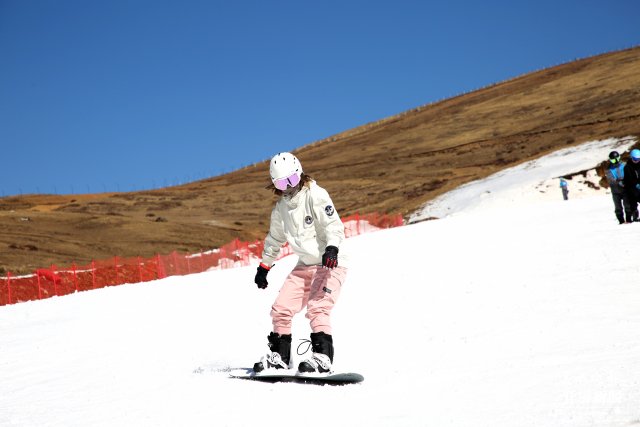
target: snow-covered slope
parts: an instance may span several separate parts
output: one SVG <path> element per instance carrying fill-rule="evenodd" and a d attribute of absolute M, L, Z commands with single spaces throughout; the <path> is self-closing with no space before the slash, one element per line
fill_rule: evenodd
<path fill-rule="evenodd" d="M 602 189 L 597 190 L 599 178 L 594 169 L 599 163 L 607 159 L 610 151 L 617 150 L 622 153 L 637 141 L 632 136 L 620 139 L 614 138 L 589 142 L 576 147 L 571 147 L 499 172 L 485 179 L 469 183 L 441 196 L 428 203 L 411 216 L 410 223 L 430 218 L 442 218 L 459 212 L 496 207 L 500 209 L 513 204 L 533 203 L 561 199 L 560 177 L 587 171 L 586 176 L 579 175 L 568 180 L 570 199 L 594 196 L 595 193 L 603 193 Z"/>
<path fill-rule="evenodd" d="M 270 330 L 269 310 L 280 284 L 295 262 L 295 257 L 283 258 L 269 275 L 270 287 L 262 292 L 253 285 L 255 266 L 104 289 L 0 308 L 0 426 L 249 426 L 288 423 L 311 426 L 627 426 L 640 425 L 640 269 L 636 257 L 640 224 L 618 225 L 607 193 L 565 201 L 558 197 L 542 201 L 506 198 L 500 204 L 499 192 L 492 189 L 493 203 L 438 220 L 354 237 L 345 245 L 352 252 L 350 273 L 334 313 L 335 369 L 361 372 L 366 378 L 362 384 L 342 387 L 257 383 L 227 378 L 228 369 L 251 366 L 266 349 L 266 336 Z M 294 327 L 294 345 L 310 331 L 302 314 Z M 541 178 L 530 179 L 526 173 L 518 174 L 526 191 Z"/>

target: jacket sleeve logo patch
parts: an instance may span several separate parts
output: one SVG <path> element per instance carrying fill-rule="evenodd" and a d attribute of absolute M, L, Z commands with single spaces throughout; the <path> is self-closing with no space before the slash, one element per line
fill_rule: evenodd
<path fill-rule="evenodd" d="M 333 206 L 329 205 L 325 207 L 325 211 L 326 215 L 330 217 L 334 214 L 335 210 L 334 210 Z"/>

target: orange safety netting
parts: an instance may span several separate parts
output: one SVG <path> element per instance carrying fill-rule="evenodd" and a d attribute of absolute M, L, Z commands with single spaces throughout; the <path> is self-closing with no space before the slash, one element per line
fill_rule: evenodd
<path fill-rule="evenodd" d="M 179 254 L 175 252 L 165 255 L 157 255 L 150 258 L 133 257 L 129 258 L 115 257 L 104 260 L 97 260 L 85 265 L 74 264 L 69 267 L 59 268 L 53 265 L 49 268 L 38 269 L 31 276 L 14 276 L 10 273 L 0 279 L 0 306 L 21 302 L 71 294 L 71 293 L 130 283 L 139 283 L 177 275 L 184 275 L 203 272 L 212 269 L 224 269 L 250 265 L 251 260 L 261 259 L 264 242 L 243 242 L 237 239 L 217 249 L 193 254 Z M 346 238 L 385 228 L 397 227 L 403 225 L 402 215 L 374 214 L 361 215 L 357 214 L 343 219 Z M 278 256 L 282 257 L 292 254 L 287 244 Z"/>

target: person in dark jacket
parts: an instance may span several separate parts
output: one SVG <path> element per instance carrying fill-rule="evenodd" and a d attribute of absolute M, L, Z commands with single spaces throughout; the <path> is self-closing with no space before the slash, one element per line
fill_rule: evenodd
<path fill-rule="evenodd" d="M 612 151 L 609 155 L 609 164 L 605 171 L 605 175 L 609 184 L 615 209 L 615 214 L 620 224 L 628 223 L 632 223 L 632 213 L 628 198 L 625 191 L 624 182 L 624 171 L 625 163 L 620 161 L 620 154 L 616 151 Z"/>
<path fill-rule="evenodd" d="M 633 149 L 630 154 L 630 161 L 627 162 L 623 170 L 624 176 L 623 181 L 626 195 L 628 198 L 633 221 L 638 221 L 638 208 L 637 206 L 640 201 L 640 149 Z"/>

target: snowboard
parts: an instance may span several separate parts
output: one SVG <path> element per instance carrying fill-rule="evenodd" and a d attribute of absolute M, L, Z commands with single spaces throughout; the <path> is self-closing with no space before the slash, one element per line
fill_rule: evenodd
<path fill-rule="evenodd" d="M 359 383 L 363 381 L 364 377 L 357 373 L 352 373 L 332 372 L 327 374 L 309 373 L 301 373 L 295 370 L 274 370 L 276 369 L 267 370 L 257 373 L 250 369 L 230 371 L 230 376 L 234 378 L 258 381 L 271 383 L 286 382 L 311 384 L 322 385 L 343 385 Z"/>

